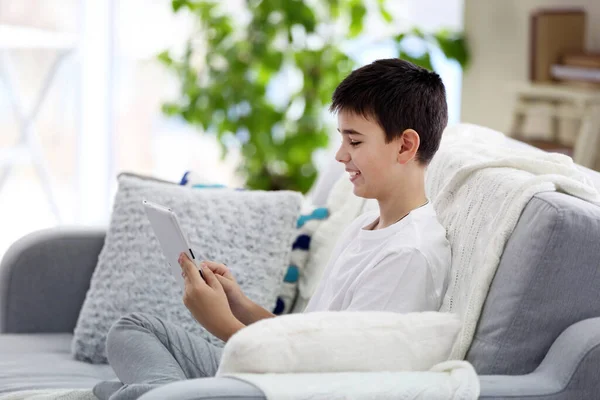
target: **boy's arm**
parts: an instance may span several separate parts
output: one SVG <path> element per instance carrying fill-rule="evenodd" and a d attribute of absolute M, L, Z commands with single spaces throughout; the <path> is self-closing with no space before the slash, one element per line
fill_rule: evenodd
<path fill-rule="evenodd" d="M 262 319 L 271 318 L 275 317 L 275 315 L 269 311 L 259 305 L 255 303 L 244 295 L 244 299 L 241 304 L 231 305 L 232 310 L 236 318 L 245 325 L 249 325 Z"/>
<path fill-rule="evenodd" d="M 222 340 L 226 342 L 234 334 L 246 326 L 236 318 L 230 306 L 229 301 L 223 287 L 214 273 L 208 268 L 203 268 L 199 271 L 194 262 L 188 257 L 186 253 L 181 253 L 178 261 L 182 269 L 182 274 L 185 281 L 185 286 L 183 296 L 183 302 L 193 316 L 206 330 Z"/>

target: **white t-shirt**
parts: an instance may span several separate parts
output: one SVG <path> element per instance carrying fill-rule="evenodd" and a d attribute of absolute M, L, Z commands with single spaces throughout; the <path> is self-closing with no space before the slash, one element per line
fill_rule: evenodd
<path fill-rule="evenodd" d="M 365 230 L 364 227 L 371 225 L 378 217 L 378 211 L 365 213 L 352 222 L 339 239 L 320 282 L 305 311 L 382 311 L 403 312 L 436 311 L 440 308 L 447 284 L 451 261 L 451 251 L 445 230 L 438 221 L 432 205 L 428 204 L 410 212 L 407 216 L 396 223 L 380 230 Z"/>

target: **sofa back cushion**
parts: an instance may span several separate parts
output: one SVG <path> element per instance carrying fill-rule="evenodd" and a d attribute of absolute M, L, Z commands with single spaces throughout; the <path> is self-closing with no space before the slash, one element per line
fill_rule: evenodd
<path fill-rule="evenodd" d="M 571 196 L 556 192 L 544 192 L 533 197 L 524 210 L 506 246 L 497 271 L 489 291 L 467 359 L 472 363 L 479 374 L 496 374 L 517 375 L 529 373 L 538 366 L 559 334 L 572 324 L 583 319 L 600 316 L 600 244 L 600 207 Z"/>

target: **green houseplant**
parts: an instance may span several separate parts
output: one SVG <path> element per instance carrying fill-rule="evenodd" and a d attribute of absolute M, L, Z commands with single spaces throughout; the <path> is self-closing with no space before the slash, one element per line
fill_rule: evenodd
<path fill-rule="evenodd" d="M 207 132 L 216 134 L 225 156 L 232 143 L 241 150 L 242 158 L 240 172 L 246 180 L 246 186 L 253 189 L 308 191 L 317 175 L 312 154 L 318 149 L 327 147 L 331 127 L 326 122 L 326 109 L 335 86 L 355 67 L 355 63 L 342 49 L 344 40 L 358 37 L 363 31 L 367 10 L 362 0 L 331 0 L 310 2 L 299 0 L 247 0 L 245 4 L 248 18 L 242 20 L 226 10 L 219 1 L 171 0 L 174 12 L 190 12 L 197 22 L 198 30 L 187 42 L 185 53 L 177 55 L 167 49 L 157 57 L 179 80 L 181 92 L 177 99 L 162 105 L 166 115 L 177 116 Z M 469 59 L 464 37 L 460 34 L 443 30 L 429 34 L 415 28 L 407 32 L 396 33 L 387 38 L 395 43 L 399 56 L 429 69 L 433 69 L 430 55 L 436 50 L 465 67 Z M 405 48 L 405 40 L 417 38 L 425 44 L 422 54 L 409 53 Z M 383 24 L 392 24 L 393 18 L 386 9 L 382 0 L 378 0 L 377 14 Z M 300 87 L 291 87 L 286 77 L 296 74 Z M 279 98 L 277 102 L 272 100 L 273 95 Z"/>

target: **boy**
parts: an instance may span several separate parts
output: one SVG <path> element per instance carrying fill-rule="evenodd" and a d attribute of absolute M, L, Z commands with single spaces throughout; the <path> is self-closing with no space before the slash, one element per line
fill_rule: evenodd
<path fill-rule="evenodd" d="M 389 59 L 377 61 L 354 71 L 338 86 L 333 95 L 331 110 L 338 114 L 338 129 L 343 139 L 335 159 L 344 164 L 357 196 L 377 199 L 380 211 L 365 214 L 356 219 L 341 236 L 318 287 L 305 311 L 371 310 L 401 312 L 433 311 L 439 309 L 446 288 L 451 256 L 446 234 L 425 194 L 424 183 L 426 167 L 438 149 L 442 133 L 447 123 L 447 109 L 444 85 L 438 75 L 402 60 Z M 145 314 L 132 314 L 122 318 L 113 325 L 107 339 L 107 356 L 120 382 L 103 382 L 94 387 L 94 394 L 101 399 L 133 399 L 159 385 L 181 380 L 214 375 L 218 368 L 221 350 L 169 323 Z M 184 302 L 193 315 L 209 332 L 226 341 L 238 330 L 261 319 L 274 317 L 273 313 L 248 300 L 225 265 L 206 261 L 201 265 L 206 281 L 202 280 L 193 263 L 182 254 L 180 262 L 186 283 Z"/>

